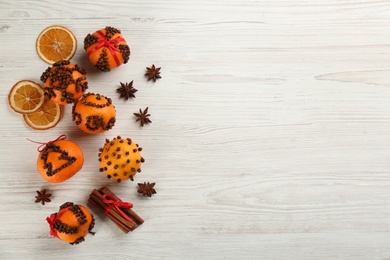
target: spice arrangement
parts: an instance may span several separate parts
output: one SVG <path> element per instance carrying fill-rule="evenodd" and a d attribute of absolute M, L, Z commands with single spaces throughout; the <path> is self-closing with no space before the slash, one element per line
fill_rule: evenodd
<path fill-rule="evenodd" d="M 77 49 L 77 41 L 75 36 L 68 28 L 61 26 L 50 26 L 42 31 L 36 42 L 37 53 L 43 60 L 51 65 L 40 76 L 43 85 L 30 80 L 22 80 L 16 83 L 11 89 L 8 96 L 9 106 L 17 113 L 22 115 L 26 125 L 35 130 L 45 130 L 55 127 L 61 119 L 63 112 L 63 106 L 72 105 L 72 120 L 80 131 L 90 134 L 99 134 L 112 129 L 116 122 L 116 109 L 111 99 L 98 93 L 86 92 L 88 90 L 87 71 L 77 64 L 70 61 Z M 69 179 L 82 169 L 85 160 L 81 147 L 74 142 L 67 140 L 67 135 L 63 134 L 54 140 L 42 142 L 28 140 L 40 145 L 37 149 L 39 153 L 37 161 L 37 171 L 42 178 L 49 183 L 60 183 Z M 142 148 L 130 138 L 124 138 L 117 136 L 111 140 L 107 139 L 98 152 L 99 171 L 118 183 L 128 179 L 133 181 L 136 174 L 141 172 L 141 164 L 146 161 L 141 155 Z M 128 62 L 130 58 L 130 48 L 120 30 L 113 27 L 108 26 L 86 36 L 84 40 L 84 49 L 91 63 L 99 70 L 106 73 Z M 51 235 L 73 245 L 84 241 L 87 234 L 92 232 L 95 222 L 94 218 L 87 207 L 69 202 L 60 205 L 58 212 L 52 214 L 46 219 L 49 225 Z M 94 189 L 86 200 L 104 212 L 111 221 L 125 233 L 131 232 L 145 221 L 132 210 L 133 206 L 132 202 L 124 202 L 105 186 L 100 189 Z M 120 87 L 116 89 L 120 99 L 128 100 L 134 98 L 138 90 L 133 86 L 134 81 L 120 83 Z M 156 193 L 155 183 L 145 182 L 137 184 L 137 191 L 141 196 L 150 197 Z M 152 122 L 147 107 L 143 110 L 139 108 L 139 113 L 133 113 L 141 127 Z M 44 189 L 36 192 L 35 203 L 39 203 L 43 206 L 51 201 L 52 193 Z M 147 81 L 161 79 L 160 70 L 153 65 L 146 68 L 145 76 Z"/>

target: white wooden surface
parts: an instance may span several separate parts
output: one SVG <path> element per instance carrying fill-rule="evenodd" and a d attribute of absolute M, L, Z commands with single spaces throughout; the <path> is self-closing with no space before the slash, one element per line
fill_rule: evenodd
<path fill-rule="evenodd" d="M 269 1 L 230 0 L 100 1 L 0 0 L 0 102 L 1 108 L 0 259 L 390 259 L 390 0 L 288 0 Z M 74 32 L 80 44 L 72 61 L 87 68 L 90 91 L 112 97 L 117 110 L 117 124 L 110 132 L 95 136 L 82 134 L 71 120 L 71 106 L 66 107 L 64 117 L 56 128 L 43 132 L 30 130 L 7 105 L 7 94 L 13 84 L 22 79 L 39 80 L 40 75 L 48 66 L 35 53 L 35 40 L 42 29 L 53 24 L 65 25 Z M 90 191 L 106 184 L 123 199 L 134 202 L 136 212 L 145 219 L 145 223 L 134 232 L 124 235 L 102 214 L 92 210 L 96 217 L 96 235 L 87 237 L 84 243 L 73 247 L 51 237 L 45 218 L 66 201 L 85 204 Z M 84 168 L 69 181 L 56 185 L 43 181 L 36 171 L 36 145 L 27 141 L 26 137 L 39 141 L 51 140 L 63 133 L 81 146 L 86 156 Z M 98 172 L 97 152 L 105 140 L 119 135 L 130 137 L 142 146 L 146 163 L 134 182 L 113 183 Z M 107 25 L 120 28 L 131 47 L 132 55 L 129 63 L 107 74 L 97 72 L 90 64 L 82 47 L 84 36 Z M 115 93 L 118 83 L 132 80 L 138 90 L 136 99 L 126 102 Z M 155 181 L 158 194 L 148 200 L 136 194 L 136 182 Z M 135 122 L 132 113 L 146 106 L 150 107 L 152 123 L 141 129 Z M 145 67 L 154 64 L 162 67 L 162 79 L 153 84 L 144 78 Z M 45 187 L 53 193 L 52 202 L 44 206 L 34 203 L 35 191 Z"/>

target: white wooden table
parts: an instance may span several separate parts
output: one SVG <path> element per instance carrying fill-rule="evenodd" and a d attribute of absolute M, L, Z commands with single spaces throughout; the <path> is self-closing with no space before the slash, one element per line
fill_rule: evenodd
<path fill-rule="evenodd" d="M 102 1 L 0 0 L 0 103 L 1 107 L 0 258 L 5 259 L 390 259 L 390 0 L 304 0 L 272 1 L 266 0 L 130 1 L 124 0 Z M 39 81 L 40 74 L 49 66 L 36 55 L 35 40 L 45 27 L 56 24 L 64 25 L 73 31 L 78 41 L 78 50 L 72 61 L 86 67 L 90 91 L 111 97 L 117 110 L 117 123 L 112 130 L 100 135 L 82 134 L 71 120 L 71 106 L 66 107 L 63 119 L 53 130 L 33 131 L 7 106 L 8 91 L 15 82 L 24 79 Z M 146 222 L 133 232 L 125 235 L 101 212 L 91 209 L 96 218 L 95 236 L 89 235 L 81 245 L 71 246 L 51 237 L 45 219 L 67 200 L 85 205 L 91 190 L 108 185 L 121 199 L 133 202 L 135 210 Z M 86 162 L 81 171 L 70 180 L 56 185 L 45 182 L 36 171 L 37 146 L 25 139 L 45 141 L 54 139 L 63 133 L 82 147 Z M 114 183 L 98 171 L 97 154 L 106 137 L 110 139 L 118 135 L 132 138 L 144 148 L 142 154 L 146 161 L 134 182 Z M 132 53 L 129 63 L 109 73 L 100 73 L 90 64 L 83 49 L 83 40 L 86 35 L 108 25 L 121 29 L 131 48 Z M 115 91 L 120 82 L 132 81 L 138 90 L 135 99 L 125 102 Z M 157 194 L 146 200 L 136 192 L 137 182 L 156 181 Z M 150 111 L 153 123 L 142 128 L 137 125 L 132 114 L 147 105 Z M 153 64 L 161 68 L 162 79 L 153 84 L 143 76 L 146 67 Z M 34 202 L 35 191 L 44 188 L 53 193 L 52 202 L 44 206 Z"/>

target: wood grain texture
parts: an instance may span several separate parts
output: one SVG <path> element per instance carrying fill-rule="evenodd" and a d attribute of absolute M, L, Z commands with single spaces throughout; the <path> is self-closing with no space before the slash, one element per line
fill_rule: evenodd
<path fill-rule="evenodd" d="M 1 153 L 0 160 L 2 180 L 0 184 L 0 259 L 200 259 L 390 259 L 390 61 L 390 0 L 320 0 L 312 1 L 222 0 L 104 1 L 0 0 L 0 57 Z M 82 134 L 71 120 L 71 107 L 66 107 L 63 119 L 56 128 L 43 132 L 30 130 L 7 105 L 8 91 L 15 82 L 22 79 L 38 80 L 47 66 L 35 53 L 35 40 L 43 28 L 60 23 L 73 31 L 79 43 L 76 56 L 71 60 L 87 68 L 90 90 L 112 97 L 117 110 L 117 124 L 111 131 L 97 136 Z M 102 214 L 92 210 L 96 217 L 96 235 L 87 237 L 85 242 L 77 246 L 70 246 L 51 237 L 45 218 L 67 200 L 85 205 L 90 191 L 107 184 L 121 199 L 132 201 L 138 214 L 146 220 L 144 224 L 126 236 Z M 42 180 L 36 172 L 36 145 L 26 141 L 26 137 L 39 141 L 51 140 L 63 133 L 82 147 L 86 159 L 83 169 L 71 179 L 58 185 L 52 185 Z M 105 140 L 118 135 L 131 137 L 144 148 L 142 154 L 146 161 L 134 183 L 113 183 L 98 172 L 97 152 Z M 118 27 L 129 43 L 132 51 L 130 62 L 107 74 L 97 72 L 89 63 L 82 46 L 85 35 L 107 25 Z M 138 90 L 136 99 L 126 102 L 119 99 L 115 91 L 121 81 L 132 81 Z M 136 192 L 136 182 L 156 181 L 157 194 L 150 199 L 141 198 Z M 148 105 L 153 123 L 142 128 L 135 124 L 132 113 Z M 162 79 L 155 83 L 147 82 L 144 76 L 145 67 L 154 64 L 162 67 Z M 44 206 L 34 203 L 35 190 L 46 188 L 54 193 L 52 202 Z"/>

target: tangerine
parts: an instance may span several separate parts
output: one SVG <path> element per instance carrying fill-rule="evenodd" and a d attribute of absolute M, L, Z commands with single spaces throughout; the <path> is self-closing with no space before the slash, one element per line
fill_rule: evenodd
<path fill-rule="evenodd" d="M 54 183 L 59 183 L 64 181 L 70 178 L 76 174 L 82 167 L 84 162 L 84 157 L 81 149 L 78 145 L 73 142 L 68 140 L 64 140 L 60 139 L 46 143 L 45 147 L 40 151 L 37 162 L 37 167 L 40 174 L 46 181 Z"/>
<path fill-rule="evenodd" d="M 83 68 L 76 64 L 73 64 L 65 60 L 63 60 L 58 62 L 54 63 L 52 67 L 48 67 L 46 71 L 42 74 L 40 78 L 43 83 L 44 81 L 44 86 L 45 95 L 52 100 L 58 104 L 62 105 L 72 103 L 77 100 L 81 97 L 88 87 L 88 83 L 86 79 L 86 72 Z"/>
<path fill-rule="evenodd" d="M 111 99 L 99 94 L 89 93 L 85 93 L 74 105 L 72 111 L 72 119 L 81 130 L 87 133 L 94 134 L 98 134 L 111 129 L 115 125 L 116 119 L 116 111 Z"/>
<path fill-rule="evenodd" d="M 119 136 L 110 140 L 106 139 L 105 145 L 99 149 L 100 153 L 98 155 L 101 168 L 99 169 L 100 173 L 104 171 L 108 179 L 112 178 L 118 182 L 128 179 L 134 180 L 133 179 L 137 172 L 141 172 L 141 164 L 145 161 L 139 152 L 143 150 L 139 145 L 135 143 L 129 138 L 122 138 Z"/>
<path fill-rule="evenodd" d="M 86 51 L 90 61 L 94 65 L 100 70 L 104 72 L 108 72 L 124 63 L 125 64 L 127 63 L 130 57 L 130 49 L 122 35 L 120 30 L 116 29 L 116 28 L 108 26 L 104 28 L 86 36 L 84 40 L 84 48 Z"/>
<path fill-rule="evenodd" d="M 95 223 L 93 216 L 87 208 L 81 205 L 78 205 L 71 202 L 67 202 L 61 205 L 58 212 L 52 214 L 48 217 L 46 219 L 50 226 L 50 234 L 58 238 L 63 241 L 67 242 L 71 244 L 78 244 L 84 241 L 87 234 L 92 232 Z"/>

